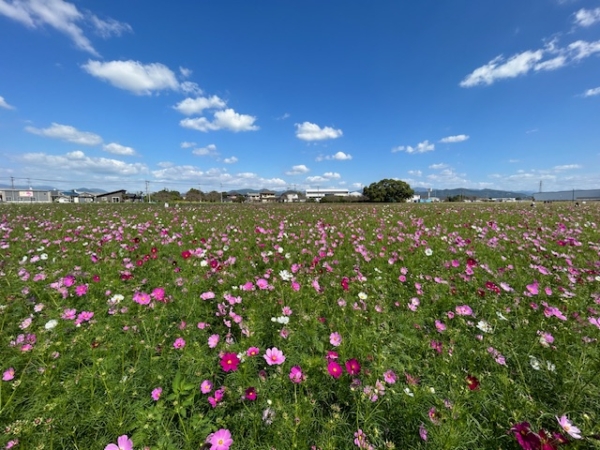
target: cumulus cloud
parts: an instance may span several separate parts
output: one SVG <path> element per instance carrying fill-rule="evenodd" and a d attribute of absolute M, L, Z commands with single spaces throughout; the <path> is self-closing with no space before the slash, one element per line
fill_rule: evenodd
<path fill-rule="evenodd" d="M 421 177 L 422 175 L 422 171 L 420 170 L 410 170 L 409 169 L 408 174 L 412 176 Z"/>
<path fill-rule="evenodd" d="M 444 163 L 440 163 L 436 164 L 433 164 L 429 166 L 429 169 L 438 170 L 448 168 L 448 165 Z"/>
<path fill-rule="evenodd" d="M 10 109 L 14 109 L 14 107 L 9 104 L 5 101 L 4 97 L 0 96 L 0 108 Z"/>
<path fill-rule="evenodd" d="M 341 175 L 339 173 L 335 172 L 327 172 L 323 174 L 323 178 L 324 177 L 328 179 L 337 179 L 341 178 Z"/>
<path fill-rule="evenodd" d="M 306 178 L 306 181 L 311 184 L 324 183 L 330 182 L 329 181 L 329 179 L 322 176 L 311 176 Z"/>
<path fill-rule="evenodd" d="M 432 151 L 435 149 L 435 145 L 427 140 L 425 140 L 414 147 L 410 146 L 400 146 L 392 148 L 392 153 L 401 152 L 405 152 L 409 154 L 418 153 L 424 153 Z"/>
<path fill-rule="evenodd" d="M 228 187 L 236 189 L 259 189 L 263 188 L 276 189 L 282 188 L 287 186 L 286 182 L 279 178 L 264 178 L 252 172 L 242 172 L 231 174 L 224 170 L 215 168 L 204 170 L 198 167 L 190 165 L 186 165 L 178 166 L 173 164 L 169 164 L 159 169 L 151 172 L 154 177 L 160 182 L 177 181 L 175 182 L 188 181 L 197 185 L 199 181 L 202 186 L 208 186 L 202 190 L 213 188 L 220 190 L 222 185 L 224 190 Z"/>
<path fill-rule="evenodd" d="M 216 145 L 212 144 L 210 144 L 205 147 L 195 149 L 191 152 L 195 155 L 200 156 L 215 156 L 218 154 Z"/>
<path fill-rule="evenodd" d="M 233 156 L 229 158 L 226 158 L 222 161 L 226 164 L 233 164 L 237 162 L 238 162 L 238 158 L 234 156 Z"/>
<path fill-rule="evenodd" d="M 342 161 L 351 160 L 352 156 L 341 151 L 338 151 L 338 152 L 332 155 L 319 155 L 316 159 L 316 161 L 331 160 Z"/>
<path fill-rule="evenodd" d="M 296 128 L 296 138 L 306 141 L 316 141 L 330 139 L 335 139 L 340 137 L 344 134 L 341 129 L 335 129 L 330 127 L 326 127 L 322 128 L 315 124 L 308 122 L 304 122 L 301 124 L 295 124 Z"/>
<path fill-rule="evenodd" d="M 181 148 L 188 148 L 195 147 L 197 144 L 194 142 L 189 142 L 185 141 L 180 144 Z"/>
<path fill-rule="evenodd" d="M 285 174 L 291 176 L 304 174 L 309 172 L 311 170 L 305 165 L 294 165 L 290 171 L 285 172 Z"/>
<path fill-rule="evenodd" d="M 576 25 L 583 27 L 588 27 L 597 23 L 600 22 L 600 7 L 593 9 L 585 9 L 583 8 L 577 11 L 574 16 L 574 21 Z"/>
<path fill-rule="evenodd" d="M 126 90 L 138 95 L 149 95 L 156 91 L 168 89 L 173 90 L 178 90 L 180 86 L 177 80 L 175 73 L 166 66 L 159 63 L 143 64 L 140 62 L 131 60 L 123 61 L 111 61 L 105 62 L 90 60 L 81 67 L 91 75 L 108 82 L 118 88 Z"/>
<path fill-rule="evenodd" d="M 583 95 L 584 97 L 588 97 L 593 96 L 600 95 L 600 87 L 596 87 L 598 88 L 589 89 L 585 91 Z"/>
<path fill-rule="evenodd" d="M 94 48 L 82 29 L 82 25 L 90 25 L 100 35 L 105 38 L 131 31 L 130 25 L 111 19 L 103 20 L 88 12 L 81 11 L 72 3 L 62 0 L 0 0 L 0 14 L 20 23 L 31 29 L 35 29 L 49 26 L 69 37 L 78 48 L 98 57 L 98 53 Z"/>
<path fill-rule="evenodd" d="M 541 49 L 525 51 L 514 55 L 507 60 L 501 54 L 486 64 L 476 69 L 460 82 L 460 86 L 465 88 L 483 85 L 490 85 L 499 80 L 503 79 L 514 78 L 525 75 L 531 72 L 550 71 L 578 62 L 600 52 L 600 40 L 591 42 L 580 40 L 573 42 L 567 46 L 562 48 L 558 46 L 556 40 L 552 40 Z"/>
<path fill-rule="evenodd" d="M 559 165 L 554 167 L 553 169 L 556 171 L 572 170 L 581 168 L 581 166 L 577 164 L 569 164 L 567 165 Z"/>
<path fill-rule="evenodd" d="M 50 127 L 44 129 L 40 129 L 30 126 L 25 127 L 25 130 L 33 134 L 58 139 L 77 144 L 91 146 L 99 145 L 102 143 L 102 139 L 99 135 L 89 132 L 78 131 L 75 127 L 54 123 L 53 123 Z"/>
<path fill-rule="evenodd" d="M 215 112 L 213 122 L 204 117 L 194 118 L 187 118 L 180 121 L 182 127 L 196 130 L 204 132 L 226 129 L 234 132 L 247 131 L 254 131 L 260 128 L 254 124 L 256 117 L 237 113 L 231 108 Z"/>
<path fill-rule="evenodd" d="M 50 155 L 42 152 L 36 153 L 25 153 L 17 158 L 29 166 L 28 167 L 38 168 L 46 170 L 53 170 L 70 173 L 75 172 L 81 174 L 115 175 L 124 176 L 144 174 L 148 172 L 147 165 L 140 163 L 135 163 L 131 164 L 120 160 L 101 157 L 90 157 L 85 155 L 84 152 L 78 150 L 61 155 Z"/>
<path fill-rule="evenodd" d="M 177 104 L 173 108 L 185 115 L 201 114 L 206 109 L 221 109 L 225 107 L 226 103 L 216 95 L 208 97 L 187 98 Z"/>
<path fill-rule="evenodd" d="M 469 139 L 469 136 L 464 134 L 460 134 L 462 135 L 449 136 L 445 137 L 440 140 L 440 143 L 456 143 L 465 141 Z"/>
<path fill-rule="evenodd" d="M 133 148 L 121 145 L 117 143 L 110 143 L 103 146 L 103 149 L 108 152 L 114 154 L 126 156 L 132 156 L 136 155 L 136 151 Z"/>

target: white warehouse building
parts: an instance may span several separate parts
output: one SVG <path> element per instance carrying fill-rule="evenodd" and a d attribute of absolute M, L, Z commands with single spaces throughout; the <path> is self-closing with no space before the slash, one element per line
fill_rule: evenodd
<path fill-rule="evenodd" d="M 349 196 L 349 190 L 340 188 L 325 188 L 321 189 L 317 188 L 318 189 L 306 189 L 306 199 L 308 200 L 313 199 L 319 202 L 323 197 L 330 196 L 346 197 Z"/>

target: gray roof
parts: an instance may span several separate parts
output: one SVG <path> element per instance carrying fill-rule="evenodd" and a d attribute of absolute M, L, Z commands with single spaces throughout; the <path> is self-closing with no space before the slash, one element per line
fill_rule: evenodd
<path fill-rule="evenodd" d="M 591 190 L 574 190 L 562 191 L 548 192 L 534 193 L 533 196 L 536 201 L 572 201 L 595 200 L 600 200 L 600 189 L 593 189 Z"/>

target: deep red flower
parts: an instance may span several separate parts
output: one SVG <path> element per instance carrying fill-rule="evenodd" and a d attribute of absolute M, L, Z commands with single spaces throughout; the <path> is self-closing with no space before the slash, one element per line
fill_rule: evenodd
<path fill-rule="evenodd" d="M 152 247 L 151 249 L 151 253 L 155 254 L 156 252 L 157 254 L 158 250 L 156 247 Z"/>
<path fill-rule="evenodd" d="M 479 390 L 480 383 L 478 379 L 474 376 L 469 375 L 466 378 L 467 385 L 470 391 Z"/>
<path fill-rule="evenodd" d="M 539 450 L 541 445 L 541 441 L 538 435 L 532 432 L 530 426 L 529 422 L 521 422 L 512 427 L 511 430 L 514 434 L 517 441 L 523 450 Z"/>
<path fill-rule="evenodd" d="M 185 250 L 181 252 L 181 255 L 183 259 L 186 259 L 190 258 L 192 254 L 191 253 L 189 250 Z"/>
<path fill-rule="evenodd" d="M 235 353 L 225 353 L 221 359 L 220 364 L 224 371 L 227 372 L 232 371 L 236 371 L 240 362 L 239 359 Z"/>
<path fill-rule="evenodd" d="M 245 390 L 245 394 L 244 398 L 247 400 L 253 401 L 256 400 L 257 396 L 256 390 L 254 387 L 250 387 Z"/>
<path fill-rule="evenodd" d="M 348 277 L 343 277 L 340 283 L 340 284 L 344 291 L 348 291 L 349 289 L 349 281 Z"/>

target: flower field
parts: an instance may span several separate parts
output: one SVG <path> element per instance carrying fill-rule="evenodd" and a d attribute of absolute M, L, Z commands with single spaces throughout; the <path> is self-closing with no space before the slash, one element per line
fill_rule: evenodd
<path fill-rule="evenodd" d="M 1 205 L 0 235 L 0 448 L 113 450 L 170 449 L 511 449 L 600 448 L 600 205 L 458 204 L 422 205 L 305 205 L 213 205 L 164 207 L 156 205 Z"/>

